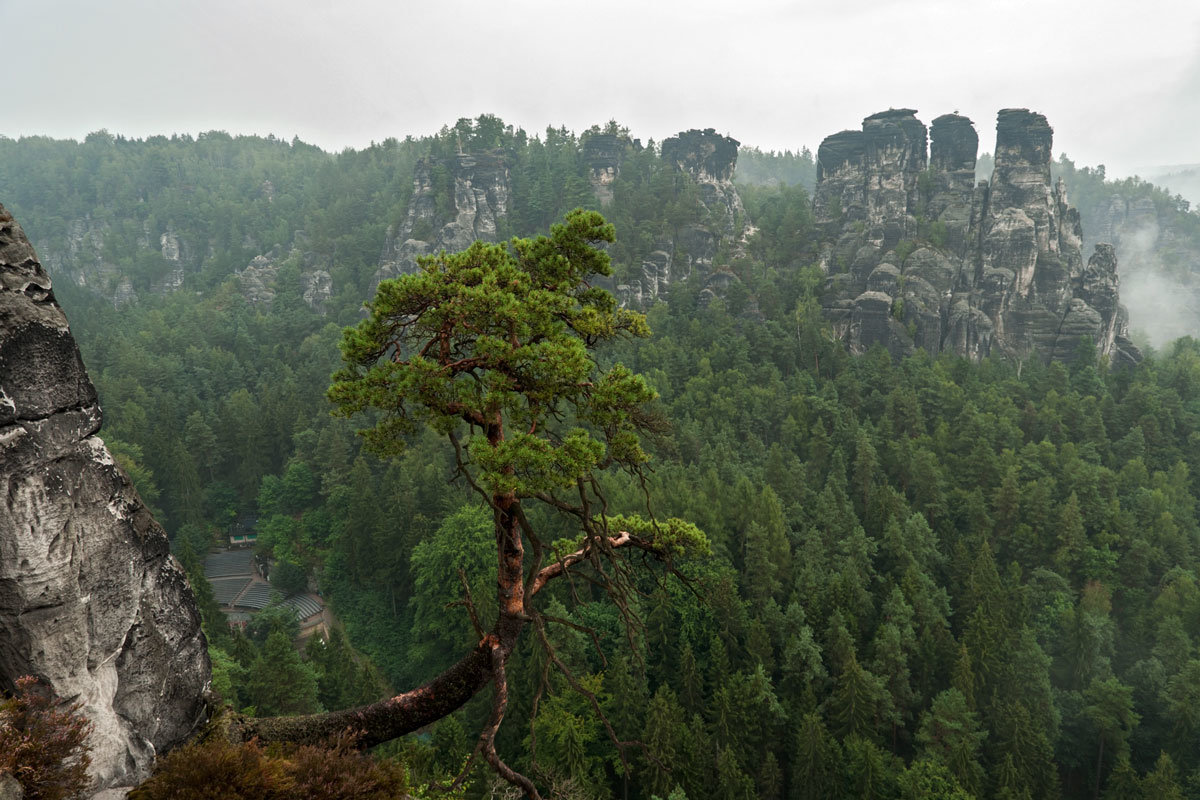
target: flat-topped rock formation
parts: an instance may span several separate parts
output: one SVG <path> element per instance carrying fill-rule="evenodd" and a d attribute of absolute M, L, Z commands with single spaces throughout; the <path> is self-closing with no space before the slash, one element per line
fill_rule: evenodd
<path fill-rule="evenodd" d="M 589 171 L 588 178 L 598 201 L 602 207 L 607 207 L 613 200 L 613 184 L 619 175 L 626 148 L 630 146 L 629 137 L 608 133 L 589 134 L 582 144 L 582 157 Z"/>
<path fill-rule="evenodd" d="M 426 157 L 417 163 L 414 178 L 414 190 L 404 222 L 397 228 L 389 228 L 375 277 L 376 282 L 416 271 L 418 256 L 442 251 L 455 252 L 465 249 L 477 239 L 492 242 L 497 240 L 500 222 L 508 216 L 510 199 L 509 170 L 503 151 L 479 154 L 461 153 L 449 158 Z"/>
<path fill-rule="evenodd" d="M 1138 361 L 1140 354 L 1129 340 L 1127 316 L 1119 301 L 1116 257 L 1112 248 L 1100 244 L 1086 264 L 1082 252 L 1083 235 L 1078 212 L 1069 204 L 1063 184 L 1051 185 L 1052 129 L 1043 116 L 1025 109 L 1005 109 L 998 113 L 995 169 L 991 181 L 973 184 L 978 138 L 971 120 L 956 114 L 938 116 L 929 131 L 911 109 L 894 109 L 865 118 L 861 131 L 844 131 L 826 138 L 818 152 L 818 182 L 814 196 L 814 215 L 827 237 L 822 263 L 828 277 L 823 304 L 837 334 L 857 353 L 879 342 L 899 356 L 919 346 L 936 353 L 948 349 L 974 359 L 997 355 L 1018 359 L 1033 357 L 1072 360 L 1083 337 L 1090 337 L 1102 355 L 1117 363 Z"/>
<path fill-rule="evenodd" d="M 742 245 L 750 230 L 742 201 L 733 182 L 739 144 L 737 140 L 719 134 L 710 129 L 685 131 L 662 142 L 661 155 L 663 161 L 687 175 L 697 186 L 707 221 L 703 224 L 686 225 L 675 231 L 673 236 L 660 242 L 655 250 L 643 258 L 640 272 L 634 281 L 617 286 L 617 295 L 625 305 L 643 306 L 666 295 L 672 282 L 694 277 L 705 282 L 701 300 L 706 301 L 722 293 L 729 283 L 738 280 L 730 271 L 714 268 L 714 260 L 722 243 L 729 243 L 736 249 Z"/>

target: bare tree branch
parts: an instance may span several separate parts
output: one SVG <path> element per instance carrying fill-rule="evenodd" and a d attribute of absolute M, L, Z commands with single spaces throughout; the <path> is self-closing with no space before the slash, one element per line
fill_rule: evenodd
<path fill-rule="evenodd" d="M 541 800 L 541 796 L 530 780 L 507 765 L 499 756 L 495 748 L 495 736 L 503 720 L 508 700 L 508 691 L 505 667 L 506 656 L 497 645 L 492 651 L 492 661 L 495 689 L 492 713 L 481 734 L 482 753 L 484 757 L 497 773 L 509 783 L 522 789 L 530 800 Z"/>

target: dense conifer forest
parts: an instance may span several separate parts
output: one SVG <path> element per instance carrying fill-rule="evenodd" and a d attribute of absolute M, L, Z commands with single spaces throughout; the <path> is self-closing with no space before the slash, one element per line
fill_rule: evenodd
<path fill-rule="evenodd" d="M 741 253 L 716 256 L 739 279 L 711 302 L 688 280 L 646 310 L 652 337 L 608 344 L 596 353 L 602 365 L 626 364 L 659 393 L 653 410 L 668 424 L 649 442 L 654 513 L 692 521 L 708 535 L 714 554 L 680 564 L 689 582 L 638 572 L 638 626 L 628 639 L 617 609 L 588 584 L 552 586 L 551 613 L 572 623 L 548 628 L 557 653 L 596 698 L 619 739 L 636 741 L 626 771 L 601 718 L 526 635 L 508 667 L 513 696 L 496 744 L 506 761 L 561 797 L 693 800 L 848 798 L 1200 798 L 1200 341 L 1185 337 L 1127 370 L 1108 369 L 1085 340 L 1072 364 L 983 362 L 919 353 L 898 362 L 880 348 L 853 358 L 831 336 L 820 314 L 821 277 L 808 191 L 813 157 L 800 153 L 743 152 L 738 187 L 755 230 Z M 618 126 L 530 135 L 485 115 L 421 139 L 391 140 L 333 156 L 303 143 L 222 134 L 129 140 L 99 132 L 80 142 L 0 138 L 0 196 L 41 252 L 69 252 L 71 224 L 86 219 L 103 229 L 103 257 L 131 279 L 138 300 L 115 308 L 105 290 L 56 277 L 55 291 L 70 319 L 107 416 L 102 435 L 168 530 L 200 597 L 218 692 L 235 707 L 266 716 L 347 708 L 420 683 L 452 662 L 478 638 L 463 604 L 465 582 L 482 616 L 494 615 L 496 568 L 491 513 L 458 481 L 444 440 L 426 433 L 389 461 L 363 450 L 355 421 L 332 416 L 326 398 L 342 328 L 362 318 L 388 228 L 405 218 L 417 158 L 503 149 L 510 163 L 512 206 L 499 237 L 541 234 L 573 207 L 598 208 L 581 153 L 589 135 L 625 133 Z M 243 516 L 257 517 L 259 552 L 273 561 L 272 579 L 284 594 L 311 581 L 329 600 L 340 626 L 296 653 L 291 612 L 269 607 L 242 633 L 229 630 L 201 571 L 202 556 Z M 603 213 L 618 234 L 609 252 L 620 277 L 665 233 L 705 219 L 687 176 L 664 165 L 653 141 L 629 152 Z M 470 754 L 489 706 L 481 697 L 422 733 L 377 749 L 377 757 L 403 759 L 414 787 L 452 779 Z M 248 302 L 234 273 L 275 247 L 283 254 L 270 307 Z M 153 290 L 172 267 L 153 246 L 168 230 L 193 246 L 196 264 L 177 291 Z M 303 300 L 298 280 L 306 259 L 328 264 L 334 289 L 322 315 Z M 614 474 L 601 479 L 613 514 L 645 510 L 644 488 Z M 1061 159 L 1078 202 L 1118 186 Z M 469 799 L 493 796 L 493 775 L 478 767 L 462 790 Z"/>

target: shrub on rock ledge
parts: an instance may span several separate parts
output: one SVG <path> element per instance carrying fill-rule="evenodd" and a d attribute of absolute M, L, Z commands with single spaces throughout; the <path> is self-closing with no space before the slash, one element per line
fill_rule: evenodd
<path fill-rule="evenodd" d="M 287 748 L 277 745 L 264 749 L 255 741 L 233 744 L 218 735 L 208 741 L 190 744 L 173 752 L 161 761 L 154 775 L 129 795 L 129 800 L 388 800 L 408 794 L 405 772 L 396 762 L 374 759 L 358 750 L 350 738 L 342 738 L 334 747 L 304 746 Z"/>
<path fill-rule="evenodd" d="M 67 800 L 84 796 L 92 784 L 87 772 L 90 762 L 86 742 L 91 726 L 79 713 L 77 704 L 62 709 L 45 687 L 39 687 L 36 677 L 26 676 L 17 679 L 17 691 L 14 697 L 0 701 L 0 774 L 9 773 L 15 777 L 24 791 L 24 800 Z"/>

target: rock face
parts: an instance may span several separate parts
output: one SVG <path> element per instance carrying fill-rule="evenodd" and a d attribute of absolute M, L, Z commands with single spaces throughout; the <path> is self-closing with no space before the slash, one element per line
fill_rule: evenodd
<path fill-rule="evenodd" d="M 1194 231 L 1181 229 L 1180 222 L 1183 215 L 1173 207 L 1159 208 L 1151 197 L 1146 196 L 1130 199 L 1115 193 L 1083 211 L 1090 224 L 1084 230 L 1085 248 L 1101 241 L 1111 243 L 1122 266 L 1123 302 L 1129 309 L 1132 326 L 1146 334 L 1155 346 L 1163 346 L 1181 336 L 1194 335 L 1200 328 L 1200 244 Z"/>
<path fill-rule="evenodd" d="M 136 295 L 128 278 L 122 280 L 117 266 L 106 261 L 103 255 L 104 239 L 110 228 L 107 222 L 86 217 L 68 223 L 63 250 L 48 255 L 45 267 L 60 277 L 65 277 L 75 284 L 109 297 L 118 308 L 136 301 Z"/>
<path fill-rule="evenodd" d="M 98 787 L 133 784 L 147 775 L 156 753 L 179 743 L 203 720 L 210 667 L 193 594 L 181 569 L 169 553 L 167 539 L 99 438 L 101 411 L 66 320 L 51 291 L 51 283 L 21 229 L 0 206 L 0 472 L 5 498 L 0 508 L 0 682 L 11 691 L 16 677 L 32 673 L 66 701 L 79 702 L 93 723 L 92 770 Z"/>
<path fill-rule="evenodd" d="M 644 306 L 665 295 L 672 282 L 693 277 L 705 281 L 701 299 L 704 303 L 722 293 L 737 277 L 726 269 L 714 269 L 714 260 L 722 243 L 731 245 L 731 255 L 736 256 L 752 229 L 747 223 L 743 203 L 732 181 L 740 142 L 710 129 L 690 130 L 662 141 L 661 159 L 688 176 L 699 189 L 699 199 L 705 211 L 706 223 L 687 225 L 675 231 L 674 236 L 658 242 L 655 250 L 645 256 L 635 280 L 616 287 L 618 298 L 626 305 Z"/>
<path fill-rule="evenodd" d="M 291 250 L 285 254 L 277 247 L 264 254 L 255 256 L 245 268 L 235 272 L 244 297 L 252 305 L 270 308 L 278 292 L 281 288 L 279 275 L 281 268 L 292 267 L 285 272 L 285 279 L 294 282 L 292 288 L 298 291 L 306 304 L 319 314 L 325 315 L 328 300 L 332 297 L 333 285 L 328 263 L 317 257 L 307 246 L 308 240 L 304 231 L 295 231 Z"/>
<path fill-rule="evenodd" d="M 1081 337 L 1091 336 L 1101 354 L 1118 363 L 1138 361 L 1140 354 L 1128 339 L 1127 316 L 1118 299 L 1117 261 L 1112 247 L 1099 246 L 1085 267 L 1082 255 L 1083 236 L 1078 212 L 1069 204 L 1062 184 L 1050 186 L 1052 130 L 1043 116 L 1024 109 L 1004 109 L 998 116 L 993 180 L 973 185 L 978 139 L 971 120 L 953 113 L 935 118 L 930 134 L 911 109 L 897 109 L 866 117 L 861 131 L 844 131 L 826 138 L 818 152 L 818 183 L 814 196 L 814 215 L 827 236 L 821 264 L 828 275 L 823 304 L 836 332 L 857 353 L 879 342 L 899 356 L 919 346 L 936 353 L 948 349 L 977 360 L 992 354 L 1019 359 L 1033 356 L 1073 360 Z"/>
<path fill-rule="evenodd" d="M 476 240 L 497 241 L 499 226 L 509 214 L 509 172 L 503 150 L 480 154 L 461 153 L 449 159 L 425 158 L 416 165 L 413 194 L 405 220 L 398 228 L 389 228 L 375 277 L 376 282 L 416 271 L 418 256 L 443 250 L 450 252 L 463 250 Z"/>
<path fill-rule="evenodd" d="M 602 207 L 606 207 L 612 202 L 613 196 L 612 185 L 619 175 L 621 165 L 628 142 L 628 138 L 613 134 L 591 134 L 582 144 L 582 157 L 589 169 L 588 178 L 598 201 Z"/>
<path fill-rule="evenodd" d="M 131 279 L 119 266 L 108 261 L 105 255 L 105 239 L 112 231 L 113 227 L 108 220 L 94 219 L 89 216 L 69 222 L 60 248 L 46 253 L 45 268 L 57 276 L 106 297 L 118 308 L 136 303 L 139 297 Z M 167 294 L 178 290 L 183 286 L 187 272 L 197 267 L 197 260 L 188 243 L 170 226 L 154 242 L 148 221 L 136 240 L 138 249 L 159 252 L 168 271 L 152 281 L 149 290 L 155 294 Z"/>
<path fill-rule="evenodd" d="M 709 212 L 712 221 L 711 232 L 717 236 L 741 237 L 745 232 L 745 211 L 740 197 L 733 183 L 739 144 L 737 140 L 717 134 L 713 128 L 701 131 L 693 129 L 663 141 L 661 153 L 663 160 L 689 175 L 699 188 L 701 202 Z M 698 263 L 704 260 L 711 264 L 711 256 L 693 254 L 694 261 Z"/>

